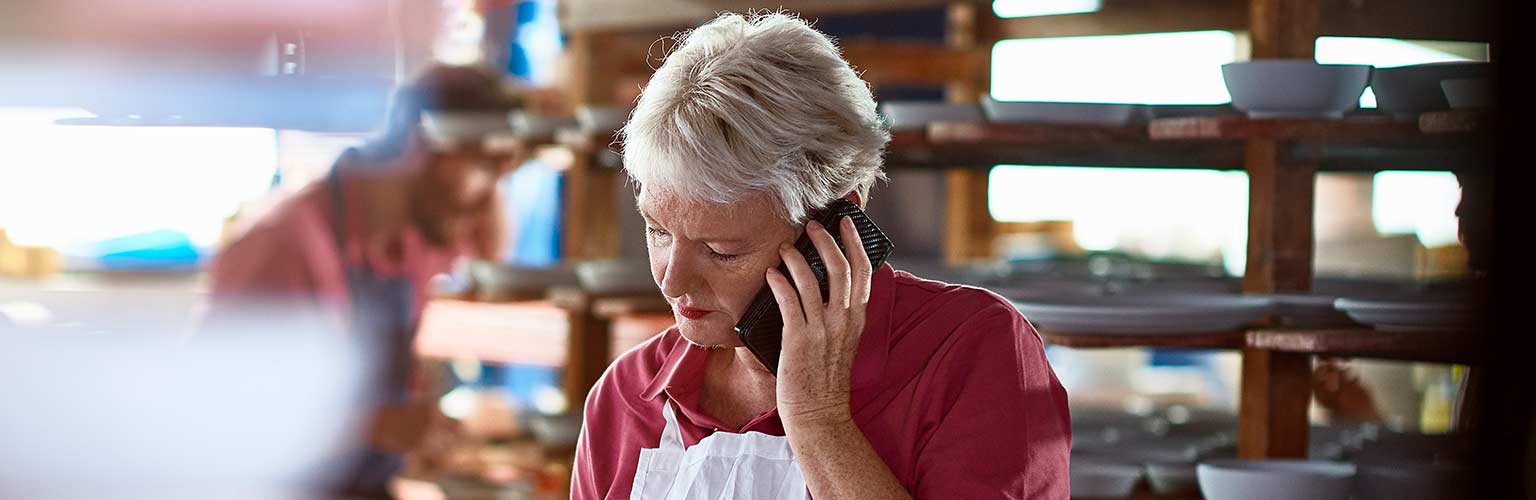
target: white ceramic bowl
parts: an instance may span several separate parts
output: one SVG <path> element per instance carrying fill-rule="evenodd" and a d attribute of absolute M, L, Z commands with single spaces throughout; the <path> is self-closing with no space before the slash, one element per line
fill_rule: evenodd
<path fill-rule="evenodd" d="M 1004 123 L 1047 123 L 1081 125 L 1125 125 L 1145 119 L 1145 113 L 1139 105 L 1129 104 L 1053 102 L 1013 101 L 999 101 L 985 95 L 981 100 L 981 105 L 989 121 Z"/>
<path fill-rule="evenodd" d="M 1071 460 L 1069 476 L 1071 499 L 1106 499 L 1127 498 L 1133 493 L 1143 474 L 1143 469 L 1140 464 L 1088 455 L 1075 454 Z"/>
<path fill-rule="evenodd" d="M 1308 59 L 1263 59 L 1222 65 L 1222 72 L 1233 106 L 1256 118 L 1316 117 L 1341 118 L 1344 113 L 1355 109 L 1370 77 L 1372 67 L 1364 65 L 1323 65 Z"/>
<path fill-rule="evenodd" d="M 930 122 L 974 122 L 983 121 L 983 114 L 976 104 L 921 101 L 889 101 L 880 104 L 880 112 L 888 120 L 891 130 L 921 130 Z"/>
<path fill-rule="evenodd" d="M 1128 294 L 1109 296 L 1082 296 L 1046 295 L 1030 298 L 1014 298 L 1015 305 L 1032 323 L 1044 330 L 1060 333 L 1109 334 L 1185 334 L 1233 331 L 1269 312 L 1273 303 L 1268 297 L 1227 294 Z"/>
<path fill-rule="evenodd" d="M 1484 77 L 1488 72 L 1488 63 L 1472 62 L 1447 62 L 1376 69 L 1373 73 L 1370 86 L 1376 97 L 1378 108 L 1401 117 L 1414 117 L 1423 112 L 1450 109 L 1441 81 L 1451 79 Z"/>
<path fill-rule="evenodd" d="M 1466 109 L 1485 108 L 1490 106 L 1492 93 L 1489 80 L 1483 78 L 1454 78 L 1440 81 L 1440 85 L 1449 106 L 1454 109 Z"/>
<path fill-rule="evenodd" d="M 1219 459 L 1200 463 L 1197 468 L 1197 476 L 1201 492 L 1206 500 L 1348 500 L 1354 481 L 1355 465 L 1346 463 L 1297 460 L 1261 460 Z"/>

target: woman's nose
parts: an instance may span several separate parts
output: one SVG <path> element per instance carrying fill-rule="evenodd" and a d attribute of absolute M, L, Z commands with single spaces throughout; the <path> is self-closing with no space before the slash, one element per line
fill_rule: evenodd
<path fill-rule="evenodd" d="M 682 249 L 683 245 L 672 245 L 667 251 L 667 258 L 661 273 L 660 287 L 663 294 L 668 297 L 679 298 L 692 291 L 699 276 L 697 267 L 692 263 L 687 251 Z"/>

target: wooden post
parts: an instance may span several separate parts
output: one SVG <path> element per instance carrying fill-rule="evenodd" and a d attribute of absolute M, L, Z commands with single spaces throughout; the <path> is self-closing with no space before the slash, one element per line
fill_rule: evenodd
<path fill-rule="evenodd" d="M 562 389 L 570 411 L 579 411 L 589 392 L 609 365 L 611 357 L 611 325 L 608 319 L 594 313 L 592 298 L 579 293 L 576 303 L 560 304 L 566 311 L 568 323 L 567 355 L 562 377 Z"/>
<path fill-rule="evenodd" d="M 619 182 L 618 172 L 595 165 L 589 155 L 575 155 L 573 163 L 565 173 L 562 189 L 561 254 L 563 260 L 612 257 L 618 254 L 617 212 L 614 204 L 616 189 Z M 613 54 L 610 47 L 619 44 L 609 43 L 611 36 L 591 33 L 576 33 L 571 35 L 568 48 L 571 52 L 574 76 L 571 88 L 572 100 L 577 103 L 600 105 L 612 102 L 616 79 L 614 59 L 624 57 L 643 57 L 643 54 Z"/>
<path fill-rule="evenodd" d="M 993 256 L 992 244 L 995 232 L 994 221 L 988 207 L 988 183 L 989 171 L 956 166 L 946 171 L 945 227 L 944 256 L 947 264 L 956 265 Z M 947 12 L 947 43 L 952 48 L 970 51 L 983 51 L 988 54 L 967 78 L 951 81 L 946 87 L 946 98 L 952 102 L 976 103 L 981 96 L 987 93 L 990 80 L 990 43 L 981 43 L 982 24 L 994 19 L 988 5 L 974 2 L 951 2 Z"/>
<path fill-rule="evenodd" d="M 1243 349 L 1242 382 L 1238 451 L 1240 458 L 1301 458 L 1306 456 L 1308 444 L 1307 404 L 1311 396 L 1310 374 L 1310 355 L 1251 349 Z"/>
<path fill-rule="evenodd" d="M 1248 248 L 1243 290 L 1250 293 L 1303 292 L 1311 290 L 1313 250 L 1313 220 L 1316 165 L 1296 165 L 1286 159 L 1284 142 L 1268 139 L 1251 139 L 1245 147 L 1245 166 L 1250 183 Z M 1240 405 L 1239 456 L 1245 458 L 1300 458 L 1306 456 L 1308 439 L 1307 408 L 1310 402 L 1311 359 L 1309 355 L 1244 349 Z M 1252 58 L 1313 58 L 1315 41 L 1319 28 L 1319 0 L 1249 0 L 1249 14 Z"/>
<path fill-rule="evenodd" d="M 618 228 L 615 193 L 619 180 L 617 171 L 596 165 L 592 154 L 573 154 L 573 161 L 562 178 L 561 259 L 567 262 L 583 259 L 612 257 L 618 254 Z M 571 409 L 579 409 L 590 390 L 607 367 L 610 355 L 610 328 L 607 320 L 592 314 L 590 298 L 578 291 L 575 303 L 563 304 L 568 319 L 567 355 L 562 377 L 563 392 Z M 614 60 L 625 57 L 644 57 L 637 54 L 612 54 L 612 36 L 589 33 L 572 33 L 569 46 L 573 73 L 570 92 L 573 103 L 602 105 L 611 102 L 616 78 Z"/>

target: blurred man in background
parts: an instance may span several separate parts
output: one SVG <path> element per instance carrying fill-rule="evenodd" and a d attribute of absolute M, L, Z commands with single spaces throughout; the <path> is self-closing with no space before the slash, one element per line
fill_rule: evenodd
<path fill-rule="evenodd" d="M 368 440 L 370 450 L 353 460 L 344 493 L 356 497 L 383 497 L 390 477 L 401 469 L 403 453 L 420 448 L 449 421 L 436 410 L 435 401 L 411 396 L 410 381 L 414 357 L 411 348 L 431 276 L 448 271 L 454 258 L 464 253 L 496 259 L 505 233 L 497 182 L 525 156 L 510 132 L 508 113 L 522 105 L 497 76 L 467 67 L 436 67 L 398 91 L 384 133 L 363 146 L 345 151 L 325 178 L 306 187 L 262 217 L 220 253 L 209 271 L 211 304 L 204 324 L 246 321 L 245 330 L 260 330 L 261 316 L 250 314 L 254 307 L 287 315 L 310 315 L 331 329 L 346 332 L 375 351 L 370 403 L 378 406 Z"/>

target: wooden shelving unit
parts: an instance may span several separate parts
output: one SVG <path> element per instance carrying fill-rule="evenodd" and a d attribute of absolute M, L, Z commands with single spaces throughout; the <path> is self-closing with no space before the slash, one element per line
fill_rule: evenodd
<path fill-rule="evenodd" d="M 1350 329 L 1301 330 L 1293 329 L 1261 329 L 1247 332 L 1244 344 L 1247 348 L 1279 352 L 1346 357 L 1363 357 L 1381 359 L 1433 362 L 1452 364 L 1478 364 L 1482 359 L 1482 337 L 1478 332 L 1433 330 L 1419 331 L 1396 331 L 1356 328 Z"/>
<path fill-rule="evenodd" d="M 1075 348 L 1111 348 L 1134 347 L 1174 348 L 1183 349 L 1237 349 L 1243 347 L 1246 333 L 1242 331 L 1190 334 L 1089 334 L 1073 332 L 1054 333 L 1047 331 L 1039 331 L 1042 338 L 1047 344 Z"/>
<path fill-rule="evenodd" d="M 922 130 L 894 132 L 886 160 L 890 168 L 940 169 L 946 172 L 945 257 L 951 264 L 989 258 L 998 225 L 987 212 L 987 168 L 997 164 L 1229 169 L 1246 171 L 1250 179 L 1249 244 L 1244 290 L 1252 293 L 1303 292 L 1312 289 L 1314 176 L 1320 170 L 1370 171 L 1388 169 L 1475 171 L 1489 162 L 1482 147 L 1488 120 L 1476 112 L 1427 113 L 1416 123 L 1369 116 L 1335 120 L 1256 120 L 1239 117 L 1162 119 L 1135 126 L 1096 127 L 1047 124 L 939 123 Z M 790 2 L 783 7 L 808 15 L 881 11 L 912 7 L 946 7 L 947 40 L 943 43 L 854 39 L 841 41 L 846 56 L 872 84 L 944 84 L 951 102 L 974 102 L 988 90 L 992 45 L 1002 39 L 1223 29 L 1247 32 L 1251 58 L 1312 58 L 1317 36 L 1381 36 L 1422 39 L 1486 41 L 1493 30 L 1474 4 L 1451 9 L 1434 0 L 1407 0 L 1389 3 L 1334 0 L 1105 0 L 1097 13 L 1000 20 L 990 13 L 990 2 L 927 0 L 888 2 L 853 0 L 846 2 Z M 1244 353 L 1239 454 L 1245 457 L 1301 457 L 1305 452 L 1311 357 L 1317 354 L 1447 362 L 1477 362 L 1478 337 L 1420 332 L 1259 329 L 1184 337 L 1041 334 L 1048 343 L 1083 348 L 1135 346 L 1239 349 Z M 602 0 L 572 0 L 563 11 L 576 73 L 573 100 L 586 105 L 626 102 L 618 88 L 643 83 L 656 59 L 650 42 L 711 17 L 721 7 L 671 0 L 658 4 L 625 4 Z M 613 194 L 620 182 L 617 155 L 607 149 L 612 135 L 571 133 L 555 138 L 578 152 L 565 184 L 564 255 L 571 258 L 609 257 L 617 251 Z M 566 387 L 574 395 L 603 368 L 589 350 L 574 382 Z M 584 306 L 590 311 L 618 308 L 597 300 Z M 567 347 L 574 352 L 584 348 L 573 341 Z M 648 314 L 631 311 L 610 318 Z"/>

